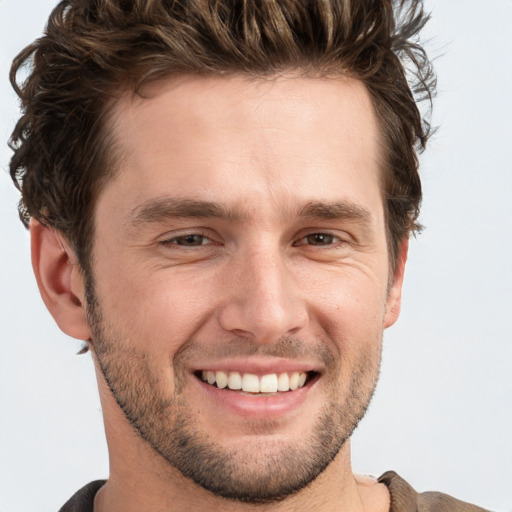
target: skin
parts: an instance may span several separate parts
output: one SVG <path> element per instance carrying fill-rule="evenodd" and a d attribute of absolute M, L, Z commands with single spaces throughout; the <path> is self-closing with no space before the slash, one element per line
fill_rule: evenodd
<path fill-rule="evenodd" d="M 56 232 L 32 222 L 33 263 L 42 296 L 60 327 L 71 336 L 89 341 L 97 371 L 111 465 L 110 479 L 96 497 L 95 511 L 226 510 L 389 510 L 389 495 L 376 481 L 351 474 L 349 437 L 365 411 L 377 382 L 383 331 L 398 319 L 407 242 L 402 243 L 400 257 L 391 277 L 385 233 L 378 126 L 367 91 L 359 81 L 289 76 L 257 81 L 238 76 L 227 78 L 180 77 L 150 85 L 142 98 L 124 97 L 115 107 L 111 122 L 121 155 L 118 174 L 102 189 L 96 205 L 93 268 L 94 301 L 85 297 L 85 280 L 66 241 Z M 262 374 L 283 371 L 314 371 L 315 378 L 298 392 L 263 397 L 213 389 L 195 376 L 201 369 L 249 371 Z M 233 476 L 233 488 L 255 493 L 258 485 L 275 493 L 257 504 L 227 499 L 227 489 L 212 493 L 215 483 L 201 484 L 184 469 L 176 439 L 199 445 Z M 321 433 L 322 425 L 332 425 L 327 435 Z M 220 472 L 222 485 L 229 475 Z M 296 492 L 285 487 L 291 481 Z"/>

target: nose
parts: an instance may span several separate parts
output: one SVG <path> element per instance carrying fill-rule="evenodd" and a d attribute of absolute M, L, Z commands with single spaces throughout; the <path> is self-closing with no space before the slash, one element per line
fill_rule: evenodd
<path fill-rule="evenodd" d="M 267 250 L 261 248 L 239 258 L 236 264 L 230 267 L 224 278 L 227 300 L 223 301 L 218 311 L 221 327 L 225 330 L 259 343 L 270 343 L 282 337 L 296 334 L 308 324 L 308 314 L 305 301 L 290 267 L 278 250 Z"/>

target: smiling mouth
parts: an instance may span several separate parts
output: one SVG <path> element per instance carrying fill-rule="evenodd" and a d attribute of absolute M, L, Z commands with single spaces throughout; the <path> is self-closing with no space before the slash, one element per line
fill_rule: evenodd
<path fill-rule="evenodd" d="M 315 371 L 303 372 L 288 372 L 259 375 L 248 373 L 242 373 L 234 371 L 214 371 L 205 370 L 196 372 L 196 376 L 206 383 L 214 387 L 236 391 L 241 391 L 254 394 L 262 394 L 293 391 L 302 388 L 314 379 L 318 375 Z"/>

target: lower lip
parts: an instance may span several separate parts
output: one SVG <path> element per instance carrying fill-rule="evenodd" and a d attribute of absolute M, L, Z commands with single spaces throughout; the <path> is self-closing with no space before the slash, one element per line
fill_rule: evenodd
<path fill-rule="evenodd" d="M 270 395 L 252 394 L 239 391 L 234 391 L 227 388 L 221 389 L 204 382 L 194 377 L 202 389 L 208 396 L 209 399 L 217 404 L 221 407 L 235 413 L 240 416 L 264 419 L 274 418 L 293 411 L 301 406 L 314 385 L 317 379 L 308 383 L 303 387 L 294 391 L 280 392 Z"/>

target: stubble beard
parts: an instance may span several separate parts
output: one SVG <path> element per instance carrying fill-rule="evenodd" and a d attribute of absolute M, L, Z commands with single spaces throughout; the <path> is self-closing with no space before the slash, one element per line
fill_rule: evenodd
<path fill-rule="evenodd" d="M 327 468 L 350 437 L 367 410 L 378 380 L 381 354 L 381 341 L 378 337 L 370 350 L 361 355 L 344 391 L 336 387 L 335 379 L 331 377 L 329 397 L 319 414 L 308 438 L 299 442 L 271 441 L 258 439 L 258 432 L 254 432 L 258 447 L 256 451 L 249 441 L 243 449 L 227 448 L 209 437 L 208 432 L 198 430 L 182 392 L 180 354 L 171 362 L 174 368 L 175 390 L 173 396 L 164 396 L 165 388 L 153 372 L 147 355 L 135 349 L 136 344 L 121 335 L 103 319 L 100 307 L 90 285 L 88 293 L 88 317 L 93 335 L 93 349 L 103 376 L 123 414 L 137 433 L 165 462 L 198 485 L 217 496 L 246 503 L 260 504 L 280 501 L 296 493 L 310 484 Z M 336 375 L 336 366 L 340 365 L 328 345 L 323 342 L 322 347 L 330 364 L 325 376 Z M 294 346 L 303 345 L 304 341 L 287 339 L 276 342 L 280 352 Z M 265 425 L 267 433 L 272 425 Z M 264 443 L 266 450 L 260 450 Z"/>

